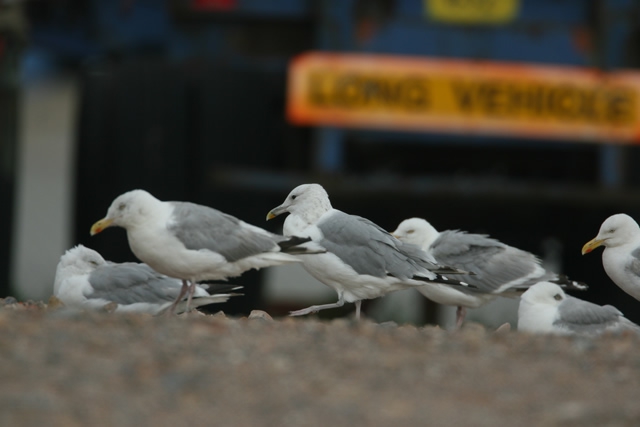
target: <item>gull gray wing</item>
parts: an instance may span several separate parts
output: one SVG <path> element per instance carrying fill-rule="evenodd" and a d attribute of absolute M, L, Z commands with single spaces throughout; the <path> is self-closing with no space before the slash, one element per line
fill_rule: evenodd
<path fill-rule="evenodd" d="M 530 253 L 507 245 L 486 235 L 472 234 L 456 230 L 446 230 L 441 233 L 431 247 L 430 252 L 439 263 L 455 266 L 457 268 L 475 273 L 474 275 L 456 276 L 456 278 L 476 285 L 480 291 L 490 293 L 498 290 L 509 282 L 509 288 L 526 288 L 540 281 L 556 279 L 556 274 L 542 270 L 539 259 Z"/>
<path fill-rule="evenodd" d="M 627 272 L 638 280 L 640 280 L 640 247 L 634 250 L 630 253 L 631 261 L 626 264 L 625 269 Z"/>
<path fill-rule="evenodd" d="M 94 290 L 91 294 L 86 294 L 86 298 L 97 298 L 112 301 L 118 304 L 125 305 L 136 303 L 146 303 L 161 304 L 174 301 L 178 296 L 181 286 L 180 281 L 163 275 L 155 271 L 145 264 L 131 263 L 111 264 L 96 268 L 89 276 L 89 282 Z"/>
<path fill-rule="evenodd" d="M 187 202 L 172 202 L 174 209 L 171 223 L 168 228 L 184 245 L 187 249 L 196 250 L 206 249 L 221 254 L 227 261 L 232 262 L 254 255 L 273 250 L 278 247 L 277 242 L 277 235 L 273 235 L 267 231 L 259 232 L 257 227 L 251 226 L 232 216 L 223 213 L 215 209 Z"/>
<path fill-rule="evenodd" d="M 401 241 L 392 236 L 389 232 L 366 218 L 354 215 L 350 216 L 365 224 L 378 230 L 381 236 L 384 236 L 384 244 L 390 246 L 402 254 L 402 255 L 419 269 L 427 269 L 432 272 L 440 274 L 459 274 L 467 272 L 451 266 L 440 263 L 429 253 L 420 248 L 419 246 Z"/>
<path fill-rule="evenodd" d="M 628 329 L 630 324 L 636 326 L 624 318 L 622 313 L 614 307 L 609 305 L 602 306 L 575 298 L 569 296 L 559 305 L 557 318 L 554 322 L 555 326 L 565 328 L 575 333 L 586 334 L 597 334 L 602 332 L 606 329 Z"/>
<path fill-rule="evenodd" d="M 335 209 L 332 213 L 318 223 L 318 227 L 323 234 L 323 238 L 318 243 L 332 253 L 337 256 L 346 264 L 350 266 L 359 274 L 365 274 L 377 277 L 393 276 L 403 280 L 409 279 L 420 273 L 429 265 L 435 269 L 435 264 L 430 264 L 427 259 L 421 259 L 420 255 L 424 258 L 428 258 L 427 254 L 412 245 L 410 250 L 402 250 L 405 244 L 396 239 L 383 229 L 367 219 L 357 216 L 347 214 Z M 411 250 L 416 251 L 412 255 Z"/>

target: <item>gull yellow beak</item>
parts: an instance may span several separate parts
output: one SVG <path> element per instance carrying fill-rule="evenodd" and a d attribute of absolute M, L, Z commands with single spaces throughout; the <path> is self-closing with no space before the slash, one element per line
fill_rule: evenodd
<path fill-rule="evenodd" d="M 93 236 L 101 232 L 106 228 L 110 227 L 113 221 L 114 220 L 105 218 L 98 221 L 93 224 L 90 230 L 90 235 Z"/>
<path fill-rule="evenodd" d="M 277 207 L 272 209 L 267 215 L 266 219 L 267 221 L 272 219 L 281 214 L 287 212 L 287 207 L 283 205 Z"/>
<path fill-rule="evenodd" d="M 592 251 L 603 244 L 604 240 L 594 238 L 590 241 L 585 244 L 582 248 L 582 255 L 583 255 Z"/>

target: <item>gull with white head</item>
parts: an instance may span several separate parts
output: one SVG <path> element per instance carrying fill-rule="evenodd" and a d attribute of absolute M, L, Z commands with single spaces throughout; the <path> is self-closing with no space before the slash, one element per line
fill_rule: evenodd
<path fill-rule="evenodd" d="M 467 308 L 477 308 L 500 296 L 509 297 L 517 297 L 529 287 L 541 281 L 552 281 L 567 288 L 584 290 L 588 287 L 581 283 L 568 280 L 565 276 L 545 270 L 536 256 L 530 253 L 508 245 L 482 234 L 477 234 L 456 230 L 446 230 L 439 233 L 427 220 L 420 218 L 411 218 L 401 222 L 392 235 L 405 242 L 417 245 L 434 257 L 437 262 L 474 272 L 474 275 L 461 276 L 460 280 L 475 285 L 476 289 L 460 288 L 441 289 L 432 287 L 417 288 L 424 296 L 439 304 L 458 306 L 457 313 L 456 327 L 459 328 L 464 320 Z"/>
<path fill-rule="evenodd" d="M 183 280 L 183 287 L 175 302 L 176 306 L 184 295 L 188 295 L 187 307 L 195 291 L 197 282 L 208 280 L 225 280 L 229 277 L 236 277 L 248 270 L 301 261 L 296 255 L 322 252 L 306 238 L 281 236 L 252 225 L 210 207 L 187 202 L 171 201 L 160 201 L 145 190 L 132 190 L 117 197 L 108 209 L 106 217 L 93 224 L 89 233 L 94 235 L 111 226 L 119 226 L 126 229 L 129 245 L 135 256 L 158 272 Z"/>
<path fill-rule="evenodd" d="M 609 305 L 601 306 L 569 296 L 556 284 L 548 282 L 540 282 L 527 290 L 521 297 L 518 313 L 518 331 L 534 333 L 549 333 L 563 335 L 577 335 L 596 336 L 606 332 L 616 333 L 629 330 L 640 334 L 640 327 L 626 318 L 618 309 Z"/>
<path fill-rule="evenodd" d="M 115 312 L 135 312 L 156 315 L 161 314 L 171 307 L 181 291 L 181 281 L 156 272 L 147 265 L 138 263 L 114 263 L 106 261 L 98 252 L 82 245 L 79 245 L 66 251 L 61 257 L 57 267 L 54 283 L 54 295 L 68 307 L 92 310 L 101 309 L 111 303 L 115 304 Z M 223 284 L 214 284 L 210 285 L 197 285 L 193 297 L 192 308 L 210 304 L 226 302 L 229 298 L 238 294 L 229 292 L 241 289 L 239 286 Z M 186 311 L 186 298 L 183 297 L 176 307 L 177 314 Z"/>
<path fill-rule="evenodd" d="M 583 255 L 592 251 L 597 247 L 604 246 L 605 248 L 602 254 L 602 261 L 605 271 L 612 281 L 624 291 L 636 299 L 640 301 L 640 228 L 633 218 L 625 214 L 616 214 L 607 218 L 602 224 L 596 237 L 585 244 L 582 249 Z"/>
<path fill-rule="evenodd" d="M 356 306 L 356 318 L 360 317 L 361 300 L 381 297 L 390 292 L 413 287 L 436 286 L 445 288 L 464 287 L 469 285 L 444 275 L 461 273 L 455 269 L 437 264 L 432 257 L 414 245 L 406 244 L 396 239 L 383 229 L 369 220 L 334 209 L 324 188 L 318 184 L 303 184 L 292 190 L 283 203 L 269 212 L 266 219 L 271 219 L 283 213 L 289 213 L 284 222 L 284 235 L 308 237 L 328 251 L 324 254 L 304 258 L 304 267 L 312 276 L 338 292 L 338 301 L 332 304 L 318 305 L 292 312 L 292 316 L 304 315 L 326 309 L 340 307 L 346 302 L 353 302 Z"/>

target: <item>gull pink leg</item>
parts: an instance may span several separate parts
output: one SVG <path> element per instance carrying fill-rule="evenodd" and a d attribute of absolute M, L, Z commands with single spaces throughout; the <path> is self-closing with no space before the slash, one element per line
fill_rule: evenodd
<path fill-rule="evenodd" d="M 327 309 L 342 307 L 344 304 L 343 296 L 339 294 L 339 300 L 335 303 L 331 304 L 317 305 L 308 307 L 304 309 L 299 310 L 290 312 L 289 316 L 298 316 L 305 315 Z"/>
<path fill-rule="evenodd" d="M 181 289 L 177 298 L 171 306 L 170 310 L 167 312 L 174 315 L 177 306 L 183 298 L 189 289 L 189 286 L 186 280 L 183 280 Z"/>
<path fill-rule="evenodd" d="M 360 320 L 361 308 L 361 302 L 360 300 L 355 302 L 356 310 L 355 315 L 355 319 L 359 321 Z"/>
<path fill-rule="evenodd" d="M 196 283 L 194 280 L 189 286 L 187 303 L 185 312 L 188 313 L 190 310 L 191 301 L 196 289 Z"/>
<path fill-rule="evenodd" d="M 458 306 L 456 313 L 456 330 L 460 329 L 462 325 L 466 315 L 466 308 L 462 306 Z"/>

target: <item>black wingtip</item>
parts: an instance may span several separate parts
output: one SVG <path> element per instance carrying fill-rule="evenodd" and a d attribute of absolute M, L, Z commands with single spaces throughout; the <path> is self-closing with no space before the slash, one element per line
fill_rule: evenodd
<path fill-rule="evenodd" d="M 285 240 L 278 242 L 281 251 L 286 253 L 292 248 L 305 243 L 311 241 L 311 238 L 305 237 L 292 236 Z"/>
<path fill-rule="evenodd" d="M 569 279 L 567 275 L 562 274 L 558 275 L 557 279 L 549 281 L 558 285 L 565 290 L 572 290 L 585 291 L 589 288 L 587 284 L 582 282 L 574 281 Z"/>
<path fill-rule="evenodd" d="M 462 270 L 455 267 L 447 266 L 438 266 L 440 267 L 432 271 L 437 274 L 441 274 L 466 275 L 475 275 L 477 274 L 471 271 Z"/>
<path fill-rule="evenodd" d="M 468 283 L 463 281 L 456 280 L 440 274 L 435 274 L 436 278 L 430 279 L 419 276 L 414 276 L 413 279 L 430 283 L 440 283 L 449 285 L 453 286 L 457 286 L 464 287 L 470 289 L 477 289 L 477 286 Z"/>
<path fill-rule="evenodd" d="M 311 254 L 315 254 L 326 253 L 326 249 L 314 249 L 302 246 L 300 246 L 313 240 L 309 237 L 292 236 L 278 243 L 281 252 L 294 255 Z"/>
<path fill-rule="evenodd" d="M 238 291 L 243 289 L 243 286 L 232 284 L 225 283 L 221 283 L 214 281 L 204 281 L 199 283 L 210 295 L 226 293 L 231 293 L 234 291 Z M 240 293 L 235 295 L 241 295 Z"/>

